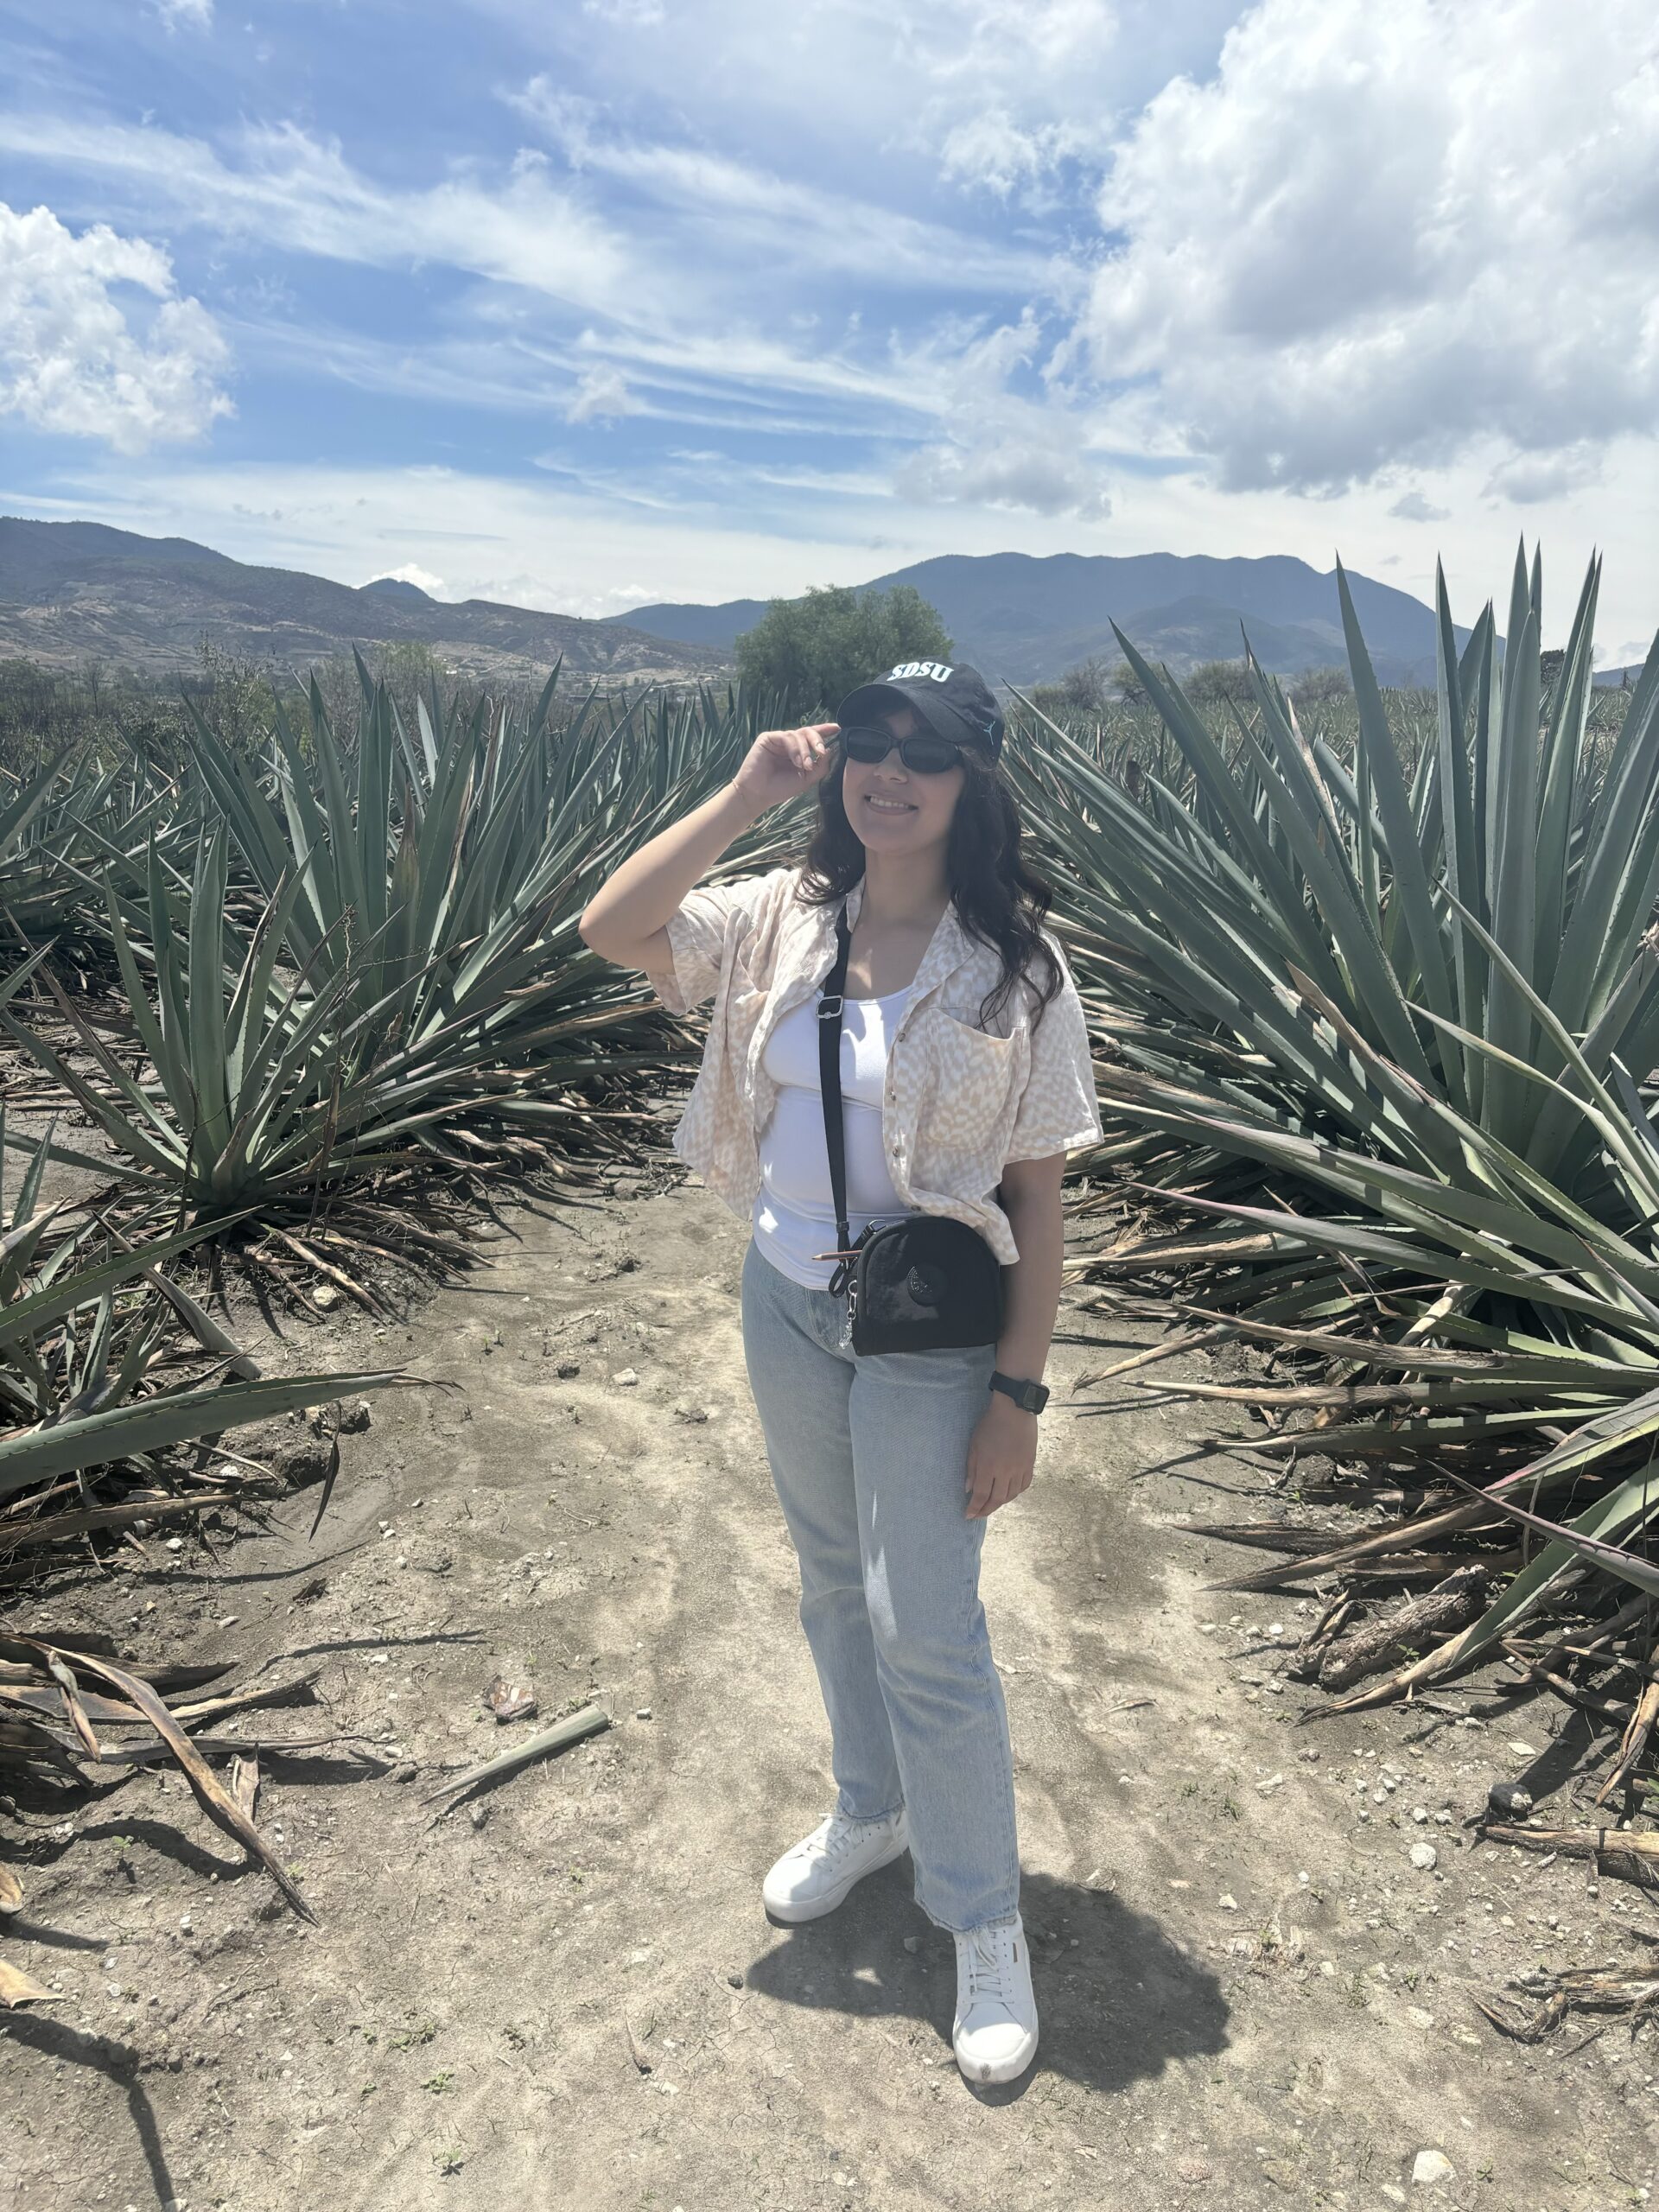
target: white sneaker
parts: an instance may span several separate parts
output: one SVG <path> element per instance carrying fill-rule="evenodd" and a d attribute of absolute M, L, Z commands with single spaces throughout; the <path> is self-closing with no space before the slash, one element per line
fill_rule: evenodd
<path fill-rule="evenodd" d="M 957 1999 L 952 2042 L 961 2073 L 971 2082 L 993 2083 L 1009 2082 L 1025 2070 L 1036 2053 L 1038 2023 L 1024 1925 L 1017 1913 L 1012 1923 L 982 1927 L 957 1936 Z"/>
<path fill-rule="evenodd" d="M 770 1913 L 790 1924 L 810 1920 L 836 1910 L 858 1880 L 899 1856 L 909 1846 L 903 1806 L 892 1814 L 874 1821 L 855 1821 L 836 1812 L 775 1862 L 763 1882 L 763 1899 Z"/>

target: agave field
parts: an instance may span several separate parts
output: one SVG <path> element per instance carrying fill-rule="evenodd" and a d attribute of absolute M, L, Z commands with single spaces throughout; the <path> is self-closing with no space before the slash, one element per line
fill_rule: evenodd
<path fill-rule="evenodd" d="M 60 758 L 0 788 L 0 926 L 12 955 L 0 994 L 0 1583 L 18 1596 L 71 1551 L 255 1497 L 270 1484 L 221 1450 L 209 1475 L 177 1450 L 273 1414 L 402 1379 L 384 1371 L 266 1376 L 209 1310 L 201 1266 L 234 1264 L 266 1295 L 308 1305 L 344 1295 L 379 1312 L 388 1268 L 467 1265 L 482 1178 L 506 1173 L 589 1185 L 619 1161 L 636 1161 L 659 1125 L 668 1077 L 697 1047 L 645 990 L 580 944 L 575 918 L 614 858 L 731 774 L 764 710 L 740 696 L 603 705 L 591 696 L 554 721 L 555 681 L 532 709 L 448 711 L 435 690 L 410 728 L 367 674 L 353 728 L 334 729 L 315 689 L 301 728 L 272 700 L 270 748 L 258 762 L 226 748 L 201 721 L 182 774 L 134 760 Z M 205 1807 L 270 1866 L 245 1810 L 215 1779 L 186 1726 L 226 1710 L 189 1671 L 124 1669 L 75 1637 L 0 1636 L 0 1769 L 46 1782 L 163 1745 L 182 1763 Z M 766 865 L 791 830 L 780 823 L 758 831 L 729 865 Z"/>
<path fill-rule="evenodd" d="M 1296 1664 L 1344 1707 L 1426 1694 L 1490 1661 L 1512 1687 L 1548 1683 L 1588 1717 L 1605 1749 L 1596 1802 L 1637 1813 L 1659 1713 L 1659 1149 L 1653 1069 L 1659 1056 L 1659 647 L 1630 695 L 1593 693 L 1591 659 L 1599 572 L 1591 568 L 1552 681 L 1541 681 L 1541 563 L 1517 563 L 1501 641 L 1492 607 L 1461 634 L 1439 586 L 1439 685 L 1432 700 L 1382 696 L 1342 583 L 1354 699 L 1335 726 L 1305 728 L 1280 684 L 1250 664 L 1250 705 L 1215 728 L 1170 678 L 1123 647 L 1160 725 L 1161 766 L 1143 742 L 1084 736 L 1027 713 L 1014 757 L 1029 818 L 1041 823 L 1075 969 L 1096 1021 L 1106 1133 L 1083 1205 L 1102 1225 L 1076 1268 L 1109 1300 L 1155 1287 L 1180 1315 L 1162 1346 L 1107 1371 L 1156 1388 L 1144 1370 L 1168 1351 L 1233 1340 L 1255 1348 L 1246 1378 L 1186 1386 L 1185 1395 L 1242 1401 L 1261 1418 L 1256 1446 L 1282 1467 L 1283 1520 L 1203 1531 L 1289 1556 L 1224 1586 L 1315 1589 L 1325 1602 Z M 1656 1837 L 1624 1854 L 1659 1875 Z"/>
<path fill-rule="evenodd" d="M 1106 1141 L 1077 1166 L 1075 1281 L 1085 1304 L 1133 1306 L 1170 1323 L 1160 1344 L 1092 1379 L 1157 1389 L 1168 1351 L 1229 1346 L 1229 1376 L 1184 1392 L 1244 1403 L 1284 1498 L 1279 1518 L 1204 1530 L 1273 1556 L 1229 1587 L 1304 1587 L 1319 1602 L 1297 1660 L 1317 1713 L 1389 1699 L 1454 1696 L 1477 1666 L 1516 1688 L 1546 1683 L 1590 1717 L 1619 1832 L 1515 1830 L 1659 1874 L 1659 1839 L 1634 1827 L 1658 1717 L 1659 1153 L 1653 1072 L 1659 1058 L 1659 652 L 1630 694 L 1592 688 L 1593 567 L 1559 656 L 1541 656 L 1542 581 L 1520 563 L 1505 613 L 1458 630 L 1441 587 L 1435 691 L 1382 694 L 1343 587 L 1353 692 L 1298 708 L 1251 662 L 1248 698 L 1201 708 L 1123 642 L 1143 702 L 1059 724 L 1022 704 L 1005 751 L 1095 1033 Z M 656 1147 L 699 1038 L 580 942 L 576 917 L 615 861 L 724 780 L 782 704 L 736 691 L 626 699 L 445 702 L 434 687 L 411 719 L 365 671 L 348 727 L 313 688 L 302 712 L 271 700 L 265 743 L 228 745 L 197 715 L 183 760 L 99 745 L 0 779 L 0 1578 L 19 1597 L 70 1548 L 258 1495 L 260 1468 L 186 1449 L 259 1417 L 408 1379 L 381 1371 L 266 1377 L 213 1310 L 206 1281 L 232 1266 L 269 1299 L 382 1306 L 397 1268 L 466 1267 L 489 1178 L 587 1189 Z M 247 1801 L 216 1780 L 194 1728 L 232 1706 L 187 1670 L 144 1670 L 44 1633 L 0 1636 L 0 1771 L 60 1780 L 146 1742 L 178 1758 L 213 1816 L 260 1853 Z M 763 822 L 721 864 L 737 874 L 797 849 L 801 818 Z"/>

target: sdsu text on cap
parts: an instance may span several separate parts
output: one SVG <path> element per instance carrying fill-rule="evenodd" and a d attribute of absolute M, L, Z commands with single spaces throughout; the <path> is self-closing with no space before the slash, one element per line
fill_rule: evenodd
<path fill-rule="evenodd" d="M 1005 724 L 995 696 L 979 671 L 966 664 L 918 659 L 899 663 L 884 676 L 859 685 L 842 702 L 836 719 L 845 726 L 891 710 L 896 704 L 910 705 L 923 722 L 937 734 L 958 744 L 966 743 L 988 750 L 995 760 L 1000 753 Z"/>

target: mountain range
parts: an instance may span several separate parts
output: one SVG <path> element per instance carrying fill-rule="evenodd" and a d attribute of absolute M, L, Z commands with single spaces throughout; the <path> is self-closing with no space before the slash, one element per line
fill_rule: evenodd
<path fill-rule="evenodd" d="M 295 570 L 245 564 L 184 538 L 151 538 L 94 524 L 0 518 L 0 652 L 63 666 L 92 659 L 160 674 L 189 665 L 205 638 L 223 650 L 300 669 L 351 647 L 419 639 L 458 673 L 477 680 L 537 680 L 560 655 L 574 675 L 636 683 L 716 677 L 732 669 L 735 639 L 766 613 L 765 601 L 645 604 L 619 616 L 594 620 L 479 601 L 442 602 L 407 581 L 386 577 L 357 588 Z M 871 580 L 861 592 L 911 584 L 939 611 L 957 652 L 995 682 L 1026 686 L 1051 680 L 1093 655 L 1118 658 L 1114 620 L 1149 658 L 1184 674 L 1203 661 L 1237 658 L 1245 633 L 1265 667 L 1283 675 L 1345 662 L 1335 576 L 1289 556 L 1003 555 L 936 557 Z M 1350 585 L 1379 678 L 1390 684 L 1433 681 L 1435 625 L 1429 607 L 1407 593 L 1357 574 Z"/>
<path fill-rule="evenodd" d="M 475 601 L 442 603 L 402 580 L 385 579 L 358 589 L 297 571 L 244 564 L 188 539 L 153 538 L 93 524 L 0 518 L 0 656 L 24 656 L 48 665 L 72 665 L 92 659 L 157 675 L 188 666 L 205 638 L 222 650 L 300 670 L 359 645 L 423 640 L 457 672 L 474 679 L 541 681 L 561 654 L 572 673 L 639 682 L 720 674 L 730 654 L 619 625 Z"/>
<path fill-rule="evenodd" d="M 985 556 L 950 556 L 928 560 L 872 580 L 861 591 L 911 584 L 939 612 L 957 653 L 995 681 L 1025 686 L 1052 680 L 1090 656 L 1121 657 L 1110 625 L 1115 620 L 1146 656 L 1182 674 L 1205 661 L 1238 659 L 1244 632 L 1262 665 L 1281 675 L 1346 663 L 1335 571 L 1322 573 L 1293 556 L 1232 557 L 1160 554 L 1125 556 L 1004 553 Z M 1378 677 L 1386 683 L 1433 683 L 1435 664 L 1434 620 L 1430 607 L 1403 591 L 1351 572 L 1348 582 Z M 651 603 L 608 619 L 638 630 L 726 652 L 766 613 L 766 601 L 740 599 L 720 605 Z"/>

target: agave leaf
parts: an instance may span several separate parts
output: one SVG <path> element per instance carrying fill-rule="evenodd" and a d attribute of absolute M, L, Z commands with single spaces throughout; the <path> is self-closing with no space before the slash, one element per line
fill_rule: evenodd
<path fill-rule="evenodd" d="M 88 1465 L 146 1453 L 311 1403 L 323 1397 L 376 1389 L 416 1379 L 394 1370 L 368 1370 L 330 1376 L 315 1374 L 184 1389 L 66 1420 L 53 1426 L 0 1434 L 0 1497 Z"/>
<path fill-rule="evenodd" d="M 208 1231 L 208 1224 L 196 1224 L 95 1263 L 78 1268 L 63 1281 L 51 1282 L 16 1296 L 0 1309 L 0 1352 L 41 1333 L 73 1310 L 134 1279 L 149 1267 L 159 1265 L 200 1240 Z"/>
<path fill-rule="evenodd" d="M 1341 1712 L 1381 1703 L 1467 1666 L 1517 1624 L 1545 1597 L 1554 1593 L 1567 1573 L 1580 1570 L 1583 1543 L 1598 1541 L 1609 1533 L 1648 1525 L 1656 1501 L 1653 1484 L 1643 1471 L 1592 1505 L 1527 1563 L 1484 1615 L 1445 1643 L 1395 1675 L 1339 1700 L 1330 1711 Z"/>
<path fill-rule="evenodd" d="M 1342 617 L 1358 710 L 1360 756 L 1374 788 L 1388 841 L 1394 875 L 1423 988 L 1433 1010 L 1450 1019 L 1453 1012 L 1452 995 L 1417 830 L 1400 772 L 1395 745 L 1357 617 L 1345 571 L 1338 561 L 1337 573 Z M 1444 1063 L 1454 1105 L 1465 1111 L 1469 1102 L 1460 1065 L 1453 1055 Z"/>
<path fill-rule="evenodd" d="M 1588 1531 L 1588 1514 L 1572 1524 L 1557 1523 L 1529 1510 L 1512 1498 L 1505 1497 L 1493 1499 L 1505 1515 L 1551 1540 L 1554 1547 L 1563 1548 L 1649 1594 L 1659 1595 L 1659 1567 Z M 1652 1464 L 1630 1478 L 1611 1495 L 1619 1510 L 1611 1516 L 1605 1510 L 1611 1501 L 1599 1501 L 1599 1528 L 1611 1519 L 1635 1529 L 1644 1529 L 1659 1509 L 1659 1478 Z M 1453 1471 L 1446 1470 L 1451 1480 L 1465 1489 L 1477 1488 Z"/>

